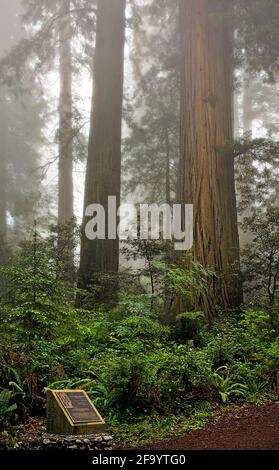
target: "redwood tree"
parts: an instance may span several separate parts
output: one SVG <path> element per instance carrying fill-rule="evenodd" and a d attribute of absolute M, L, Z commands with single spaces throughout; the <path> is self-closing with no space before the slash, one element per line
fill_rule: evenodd
<path fill-rule="evenodd" d="M 95 53 L 93 71 L 93 91 L 91 121 L 91 125 L 89 141 L 84 203 L 84 211 L 89 204 L 96 203 L 100 204 L 106 209 L 109 196 L 116 196 L 117 207 L 120 202 L 121 141 L 122 104 L 123 98 L 123 76 L 125 29 L 125 0 L 99 0 L 97 10 L 96 39 Z M 119 261 L 119 240 L 100 239 L 90 240 L 86 237 L 84 229 L 88 219 L 84 214 L 81 247 L 80 274 L 80 286 L 87 287 L 94 273 L 114 273 L 118 271 Z"/>
<path fill-rule="evenodd" d="M 58 223 L 63 226 L 67 225 L 74 217 L 73 202 L 73 145 L 72 141 L 73 137 L 72 120 L 72 80 L 71 31 L 70 6 L 69 0 L 60 0 L 60 9 L 59 13 L 61 17 L 59 27 L 59 58 L 60 80 L 59 115 L 59 181 L 58 190 L 59 194 L 58 201 Z"/>
<path fill-rule="evenodd" d="M 230 30 L 225 13 L 225 2 L 221 0 L 180 0 L 180 20 L 182 59 L 181 78 L 181 144 L 180 167 L 180 194 L 182 203 L 192 203 L 194 207 L 194 257 L 203 265 L 215 270 L 216 274 L 207 292 L 198 302 L 203 308 L 209 318 L 214 317 L 217 305 L 227 309 L 236 307 L 241 303 L 242 292 L 238 274 L 239 262 L 239 241 L 238 237 L 233 154 L 229 149 L 233 139 L 232 94 L 232 50 Z"/>
<path fill-rule="evenodd" d="M 7 220 L 7 216 L 6 212 L 7 208 L 6 193 L 6 177 L 7 179 L 6 170 L 6 159 L 5 150 L 6 152 L 5 143 L 5 129 L 4 124 L 1 119 L 0 124 L 0 264 L 2 264 L 5 258 L 4 253 L 5 249 L 3 247 L 4 242 L 6 238 Z"/>

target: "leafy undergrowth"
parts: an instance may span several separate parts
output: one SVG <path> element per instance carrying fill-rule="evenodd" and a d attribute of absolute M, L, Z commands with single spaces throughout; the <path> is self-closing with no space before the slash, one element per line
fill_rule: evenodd
<path fill-rule="evenodd" d="M 0 346 L 0 430 L 15 439 L 14 448 L 24 434 L 24 428 L 30 417 L 45 416 L 45 388 L 60 389 L 84 389 L 105 419 L 119 443 L 133 445 L 147 443 L 200 428 L 228 407 L 265 399 L 274 390 L 279 364 L 279 322 L 277 305 L 245 305 L 241 311 L 224 312 L 220 310 L 213 323 L 209 323 L 204 313 L 193 309 L 190 304 L 194 293 L 205 289 L 209 274 L 198 264 L 175 266 L 160 262 L 154 265 L 159 294 L 122 292 L 112 306 L 98 305 L 87 297 L 87 308 L 76 308 L 74 304 L 75 294 L 62 281 L 58 282 L 56 272 L 57 263 L 45 246 L 36 246 L 42 263 L 39 280 L 33 276 L 27 250 L 21 253 L 22 258 L 12 267 L 0 269 L 0 279 L 7 288 L 0 302 L 3 313 L 3 339 Z M 174 300 L 178 296 L 189 299 L 189 309 L 177 314 Z M 13 287 L 13 297 L 9 293 Z"/>
<path fill-rule="evenodd" d="M 145 418 L 134 423 L 116 423 L 109 426 L 110 432 L 114 435 L 117 448 L 130 447 L 137 447 L 143 445 L 150 444 L 164 439 L 177 437 L 189 432 L 204 428 L 210 422 L 219 420 L 226 415 L 238 412 L 253 404 L 260 404 L 274 402 L 274 397 L 271 395 L 255 399 L 248 402 L 242 402 L 238 404 L 227 404 L 223 405 L 217 404 L 212 404 L 208 402 L 203 402 L 195 406 L 195 409 L 188 416 L 180 415 L 175 415 L 164 417 L 160 417 L 156 415 L 152 416 L 146 416 Z"/>
<path fill-rule="evenodd" d="M 262 404 L 267 402 L 267 398 L 263 398 L 248 402 L 242 402 L 238 404 L 229 404 L 221 405 L 204 402 L 195 405 L 194 409 L 187 416 L 183 415 L 174 415 L 163 417 L 155 414 L 144 418 L 132 423 L 118 422 L 108 425 L 108 430 L 114 436 L 114 440 L 117 449 L 129 447 L 136 447 L 156 442 L 164 439 L 177 437 L 185 434 L 205 427 L 210 422 L 217 421 L 226 415 L 236 413 L 244 409 L 252 403 Z M 42 436 L 46 432 L 45 419 L 41 417 L 34 417 L 28 419 L 26 423 L 16 426 L 8 426 L 0 435 L 0 450 L 7 449 L 13 450 L 20 449 L 42 449 Z"/>
<path fill-rule="evenodd" d="M 0 433 L 0 449 L 8 449 L 12 450 L 21 449 L 27 449 L 31 448 L 35 450 L 40 448 L 40 441 L 42 436 L 46 431 L 45 423 L 45 419 L 41 417 L 30 417 L 25 423 L 15 426 L 10 426 Z"/>

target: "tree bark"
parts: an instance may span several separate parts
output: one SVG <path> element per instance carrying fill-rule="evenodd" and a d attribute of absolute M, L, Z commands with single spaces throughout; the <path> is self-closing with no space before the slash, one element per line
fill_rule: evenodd
<path fill-rule="evenodd" d="M 171 197 L 170 178 L 170 152 L 169 135 L 169 131 L 167 127 L 166 126 L 165 135 L 166 155 L 166 203 L 170 205 L 171 203 Z"/>
<path fill-rule="evenodd" d="M 90 134 L 89 139 L 87 168 L 86 175 L 84 205 L 84 211 L 89 204 L 96 203 L 101 204 L 107 212 L 108 196 L 116 196 L 116 205 L 119 206 L 120 202 L 121 147 L 121 135 L 123 88 L 124 47 L 125 37 L 125 0 L 100 0 L 98 3 L 96 33 L 96 41 L 93 74 L 93 91 Z M 85 226 L 88 219 L 84 214 L 81 244 L 81 253 L 79 282 L 80 286 L 86 288 L 90 282 L 94 273 L 118 273 L 119 261 L 119 240 L 104 239 L 89 240 L 85 234 Z"/>
<path fill-rule="evenodd" d="M 181 88 L 181 144 L 180 167 L 180 202 L 194 204 L 194 258 L 203 265 L 214 270 L 216 274 L 207 292 L 198 301 L 198 305 L 202 307 L 209 318 L 215 317 L 217 305 L 226 309 L 238 307 L 242 300 L 242 291 L 239 279 L 239 241 L 238 236 L 233 156 L 226 146 L 233 142 L 232 95 L 232 68 L 231 39 L 228 25 L 223 16 L 225 6 L 223 0 L 180 0 L 181 41 L 182 53 Z"/>
<path fill-rule="evenodd" d="M 69 12 L 71 3 L 67 0 L 60 0 L 60 11 L 61 17 L 59 25 L 59 58 L 60 80 L 59 117 L 59 169 L 58 224 L 64 226 L 70 223 L 74 217 L 73 202 L 73 146 L 72 141 L 73 137 L 72 118 L 72 68 L 71 45 L 71 23 Z"/>
<path fill-rule="evenodd" d="M 6 209 L 7 211 L 6 182 L 6 164 L 4 152 L 3 134 L 1 131 L 0 136 L 1 136 L 0 141 L 0 264 L 4 263 L 5 257 L 5 249 L 4 245 L 6 240 L 7 224 L 7 216 Z"/>
<path fill-rule="evenodd" d="M 6 160 L 6 124 L 2 116 L 0 124 L 0 264 L 3 264 L 5 261 L 5 244 L 7 232 L 7 189 L 6 185 L 7 183 Z"/>
<path fill-rule="evenodd" d="M 255 90 L 253 86 L 253 82 L 248 72 L 244 71 L 243 76 L 242 118 L 242 129 L 244 134 L 247 134 L 252 140 L 253 136 L 253 122 L 254 114 L 253 109 L 252 102 L 255 92 Z M 253 235 L 251 231 L 244 231 L 240 225 L 239 233 L 240 245 L 241 251 L 248 244 L 252 243 L 253 239 Z M 246 208 L 239 216 L 239 221 L 241 225 L 245 218 L 251 216 L 251 208 Z M 253 165 L 253 157 L 246 155 L 248 156 L 242 156 L 242 158 L 249 158 L 251 166 Z M 241 200 L 241 194 L 238 190 L 237 193 L 239 203 Z"/>
<path fill-rule="evenodd" d="M 253 117 L 252 100 L 254 93 L 253 87 L 251 81 L 248 74 L 244 72 L 243 94 L 243 100 L 242 104 L 243 108 L 243 132 L 246 133 L 250 133 L 252 138 L 252 129 Z"/>
<path fill-rule="evenodd" d="M 239 110 L 238 93 L 236 92 L 234 92 L 234 137 L 235 139 L 239 139 L 240 137 L 240 115 Z"/>

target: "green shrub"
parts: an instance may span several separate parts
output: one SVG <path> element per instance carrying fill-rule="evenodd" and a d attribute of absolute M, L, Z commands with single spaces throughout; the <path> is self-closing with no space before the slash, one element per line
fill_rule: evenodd
<path fill-rule="evenodd" d="M 12 420 L 16 409 L 20 412 L 20 402 L 24 401 L 30 411 L 46 386 L 66 388 L 84 388 L 109 421 L 115 423 L 137 423 L 151 415 L 156 417 L 156 421 L 175 422 L 174 416 L 190 417 L 194 409 L 209 402 L 213 404 L 242 399 L 258 399 L 268 394 L 274 385 L 279 363 L 278 317 L 273 310 L 247 308 L 240 314 L 232 311 L 229 315 L 221 312 L 213 324 L 208 325 L 202 312 L 191 310 L 177 314 L 174 299 L 178 296 L 184 296 L 186 303 L 191 304 L 195 294 L 202 292 L 206 287 L 210 274 L 197 264 L 192 264 L 192 271 L 181 265 L 175 266 L 157 259 L 152 265 L 152 276 L 157 285 L 153 295 L 146 293 L 133 294 L 119 293 L 119 302 L 111 307 L 98 307 L 88 304 L 89 310 L 74 307 L 74 291 L 64 281 L 47 244 L 42 239 L 36 248 L 36 261 L 32 256 L 32 250 L 21 251 L 11 266 L 0 269 L 1 290 L 0 307 L 3 320 L 1 327 L 4 346 L 1 350 L 1 365 L 0 370 L 1 386 L 7 390 L 2 396 L 3 424 Z M 11 348 L 10 344 L 16 344 L 15 350 Z"/>
<path fill-rule="evenodd" d="M 12 402 L 13 398 L 13 392 L 9 390 L 5 389 L 3 389 L 0 393 L 0 428 L 1 428 L 8 424 L 11 420 L 14 415 L 16 410 L 17 410 L 17 404 Z"/>
<path fill-rule="evenodd" d="M 213 372 L 213 386 L 215 387 L 219 394 L 223 403 L 226 403 L 229 399 L 231 397 L 245 396 L 247 392 L 247 386 L 241 383 L 234 382 L 230 371 L 227 366 L 222 366 Z"/>

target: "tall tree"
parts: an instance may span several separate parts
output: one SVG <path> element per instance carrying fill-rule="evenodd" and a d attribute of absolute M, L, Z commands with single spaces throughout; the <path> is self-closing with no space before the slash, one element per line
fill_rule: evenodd
<path fill-rule="evenodd" d="M 0 254 L 0 265 L 4 258 L 4 254 L 2 248 L 3 242 L 5 241 L 7 228 L 7 216 L 6 212 L 7 208 L 6 173 L 6 157 L 5 153 L 6 149 L 5 142 L 5 125 L 3 121 L 3 117 L 1 112 L 0 129 L 0 243 L 1 247 Z"/>
<path fill-rule="evenodd" d="M 64 226 L 68 224 L 74 218 L 73 201 L 73 145 L 72 141 L 73 137 L 72 114 L 72 68 L 71 45 L 71 23 L 70 10 L 71 6 L 69 0 L 60 0 L 60 9 L 59 13 L 61 17 L 59 28 L 59 58 L 60 80 L 59 115 L 59 161 L 58 210 L 58 224 Z"/>
<path fill-rule="evenodd" d="M 3 65 L 5 61 L 5 56 L 22 36 L 21 23 L 22 6 L 20 0 L 12 0 L 5 5 L 1 6 L 5 19 L 1 29 L 0 54 L 1 63 L 0 72 L 1 77 L 0 98 L 0 236 L 1 242 L 6 239 L 9 243 L 18 239 L 26 232 L 26 228 L 32 224 L 34 215 L 34 205 L 38 206 L 39 193 L 42 187 L 37 174 L 32 170 L 39 165 L 40 157 L 39 148 L 42 143 L 42 111 L 44 107 L 44 103 L 40 96 L 36 103 L 32 96 L 28 95 L 21 96 L 20 100 L 15 99 L 15 95 L 9 92 L 10 80 L 4 81 Z M 0 263 L 5 260 L 5 252 L 8 248 L 1 243 L 0 254 Z M 27 64 L 26 71 L 26 77 L 30 70 Z"/>
<path fill-rule="evenodd" d="M 47 83 L 46 77 L 50 71 L 57 71 L 57 62 L 59 66 L 58 71 L 60 75 L 60 94 L 57 109 L 59 123 L 57 132 L 58 140 L 58 156 L 52 157 L 45 162 L 47 167 L 58 160 L 59 185 L 58 190 L 58 223 L 62 226 L 66 225 L 73 217 L 73 178 L 72 174 L 73 158 L 80 158 L 80 152 L 83 148 L 78 138 L 87 118 L 80 112 L 78 100 L 79 93 L 72 94 L 72 84 L 82 70 L 88 66 L 88 58 L 93 44 L 95 25 L 95 0 L 22 0 L 23 13 L 22 17 L 25 36 L 10 52 L 1 62 L 0 77 L 9 87 L 22 96 L 27 87 L 29 93 L 40 90 L 40 96 L 46 91 Z M 30 81 L 33 85 L 30 91 Z"/>
<path fill-rule="evenodd" d="M 180 187 L 182 203 L 192 203 L 194 207 L 194 257 L 205 266 L 213 268 L 216 275 L 207 293 L 199 301 L 209 318 L 214 317 L 217 305 L 226 308 L 238 307 L 242 299 L 242 291 L 237 273 L 239 266 L 239 241 L 238 237 L 233 154 L 228 148 L 233 139 L 232 120 L 232 53 L 230 29 L 225 18 L 225 3 L 221 0 L 180 0 L 180 17 L 182 56 L 181 81 L 181 128 Z"/>
<path fill-rule="evenodd" d="M 253 111 L 252 106 L 254 93 L 253 92 L 253 88 L 250 80 L 248 74 L 244 74 L 243 98 L 242 106 L 243 120 L 242 118 L 243 124 L 243 132 L 246 133 L 252 133 L 253 115 Z"/>
<path fill-rule="evenodd" d="M 177 24 L 177 14 L 178 6 L 177 2 L 162 1 L 158 3 L 156 0 L 150 1 L 134 1 L 132 14 L 134 27 L 132 32 L 133 46 L 131 53 L 131 61 L 133 68 L 133 94 L 128 102 L 125 102 L 125 116 L 130 132 L 124 141 L 123 152 L 124 157 L 123 174 L 123 185 L 125 193 L 131 193 L 137 200 L 157 203 L 166 202 L 171 203 L 176 198 L 179 151 L 179 55 L 178 51 L 179 35 Z"/>
<path fill-rule="evenodd" d="M 119 239 L 102 239 L 89 240 L 85 234 L 85 225 L 88 219 L 85 214 L 86 207 L 93 203 L 101 204 L 106 210 L 108 203 L 108 196 L 116 196 L 117 207 L 120 202 L 121 147 L 121 133 L 123 90 L 124 48 L 125 38 L 125 0 L 99 0 L 97 10 L 96 40 L 93 75 L 93 90 L 91 122 L 88 150 L 88 156 L 85 189 L 83 226 L 81 244 L 80 275 L 80 286 L 86 287 L 95 272 L 117 272 L 119 264 Z"/>
<path fill-rule="evenodd" d="M 278 60 L 279 50 L 278 46 L 279 42 L 279 4 L 277 0 L 245 0 L 235 0 L 236 9 L 235 9 L 237 25 L 239 30 L 239 50 L 245 51 L 245 60 L 250 70 L 259 72 L 264 70 L 268 73 L 271 79 L 278 80 L 278 75 L 279 65 Z"/>
<path fill-rule="evenodd" d="M 7 228 L 7 189 L 8 185 L 7 180 L 7 135 L 8 131 L 7 118 L 7 112 L 6 89 L 1 86 L 0 93 L 0 264 L 5 260 L 5 253 L 4 242 L 6 238 Z M 14 12 L 19 11 L 19 0 L 14 0 L 14 1 L 2 6 L 2 11 L 5 17 L 5 20 L 1 26 L 0 59 L 12 45 L 14 40 L 19 36 L 19 23 Z"/>

